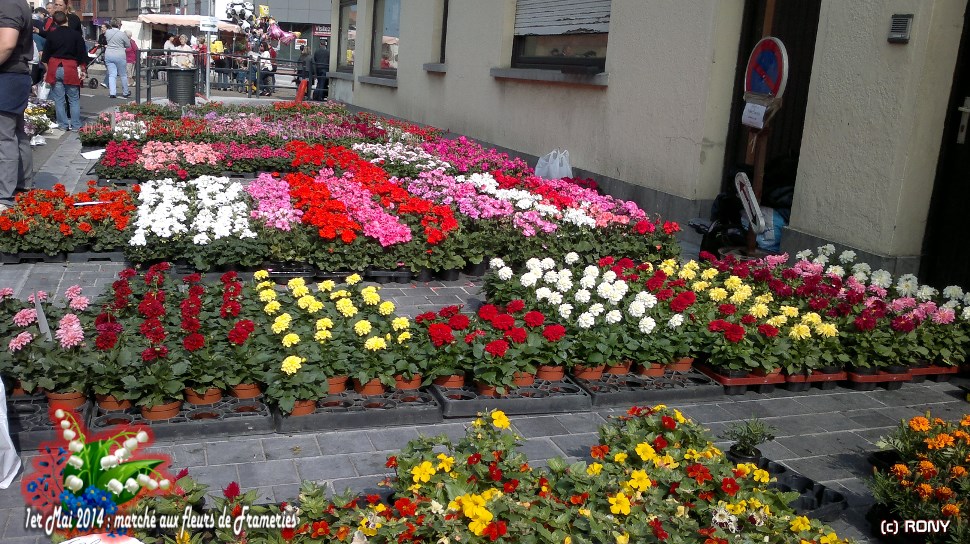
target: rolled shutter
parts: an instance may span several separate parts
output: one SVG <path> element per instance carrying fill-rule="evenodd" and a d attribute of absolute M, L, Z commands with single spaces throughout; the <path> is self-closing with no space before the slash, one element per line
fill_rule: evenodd
<path fill-rule="evenodd" d="M 554 35 L 588 33 L 608 33 L 612 0 L 517 0 L 514 35 Z"/>

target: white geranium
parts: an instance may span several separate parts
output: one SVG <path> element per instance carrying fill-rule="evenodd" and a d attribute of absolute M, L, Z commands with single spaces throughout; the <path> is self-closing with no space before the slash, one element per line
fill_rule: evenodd
<path fill-rule="evenodd" d="M 499 279 L 503 281 L 507 281 L 511 279 L 513 275 L 513 271 L 510 267 L 504 266 L 498 270 L 497 275 Z"/>
<path fill-rule="evenodd" d="M 443 161 L 432 155 L 420 147 L 399 142 L 389 142 L 387 143 L 363 143 L 353 144 L 352 148 L 374 164 L 406 164 L 414 167 L 420 171 L 446 170 L 451 167 L 450 163 Z"/>
<path fill-rule="evenodd" d="M 655 329 L 656 325 L 655 321 L 652 317 L 648 316 L 641 319 L 638 325 L 640 332 L 644 334 L 649 334 Z"/>
<path fill-rule="evenodd" d="M 870 277 L 870 282 L 871 284 L 884 289 L 891 287 L 892 276 L 889 272 L 885 270 L 880 269 L 873 272 Z"/>
<path fill-rule="evenodd" d="M 558 305 L 562 303 L 563 299 L 563 295 L 556 291 L 552 291 L 548 296 L 546 300 L 553 305 Z"/>
<path fill-rule="evenodd" d="M 561 275 L 556 283 L 556 289 L 561 293 L 565 293 L 569 291 L 573 286 L 573 282 L 567 277 Z"/>
<path fill-rule="evenodd" d="M 588 276 L 581 277 L 580 284 L 581 288 L 586 289 L 591 289 L 596 286 L 597 280 L 596 278 Z"/>
<path fill-rule="evenodd" d="M 646 312 L 646 308 L 642 301 L 634 300 L 629 306 L 628 313 L 633 317 L 638 319 L 642 317 Z"/>
<path fill-rule="evenodd" d="M 853 262 L 856 258 L 856 253 L 851 250 L 844 250 L 840 255 L 838 259 L 841 263 L 846 264 Z"/>
<path fill-rule="evenodd" d="M 552 270 L 555 266 L 555 262 L 551 257 L 547 257 L 541 260 L 540 264 L 543 270 Z"/>
<path fill-rule="evenodd" d="M 599 297 L 603 299 L 610 299 L 613 292 L 613 288 L 612 284 L 603 282 L 596 287 L 596 292 Z"/>
<path fill-rule="evenodd" d="M 558 282 L 559 276 L 557 272 L 552 270 L 549 270 L 544 273 L 543 277 L 543 281 L 548 284 L 555 284 Z"/>
<path fill-rule="evenodd" d="M 538 300 L 544 300 L 550 296 L 553 292 L 547 287 L 540 287 L 535 291 L 535 295 Z"/>
<path fill-rule="evenodd" d="M 492 258 L 489 262 L 489 268 L 493 270 L 498 270 L 507 266 L 501 258 L 495 257 L 497 258 Z"/>
<path fill-rule="evenodd" d="M 541 262 L 538 258 L 534 257 L 527 260 L 525 264 L 527 270 L 532 271 L 542 271 Z"/>
<path fill-rule="evenodd" d="M 567 265 L 572 265 L 579 261 L 580 258 L 577 252 L 570 252 L 565 255 L 564 260 Z"/>
<path fill-rule="evenodd" d="M 534 286 L 538 280 L 539 276 L 533 272 L 530 271 L 523 274 L 520 278 L 520 284 L 524 287 L 528 288 Z"/>
<path fill-rule="evenodd" d="M 956 300 L 964 298 L 964 293 L 961 287 L 956 285 L 951 285 L 943 288 L 943 296 L 950 300 Z"/>
<path fill-rule="evenodd" d="M 642 291 L 637 294 L 635 298 L 636 301 L 642 302 L 647 309 L 651 309 L 656 305 L 658 301 L 655 295 L 651 293 L 646 291 Z"/>
<path fill-rule="evenodd" d="M 567 303 L 565 304 L 560 304 L 558 308 L 558 312 L 561 318 L 565 319 L 569 319 L 571 315 L 573 310 L 573 306 Z"/>
<path fill-rule="evenodd" d="M 622 313 L 618 310 L 612 310 L 607 312 L 604 319 L 607 324 L 614 324 L 619 323 L 622 319 Z"/>
<path fill-rule="evenodd" d="M 582 289 L 577 291 L 575 295 L 575 300 L 580 303 L 585 304 L 589 302 L 591 298 L 591 294 L 587 289 Z"/>
<path fill-rule="evenodd" d="M 667 324 L 668 328 L 673 329 L 680 327 L 684 323 L 684 318 L 683 314 L 675 314 L 669 319 Z"/>
<path fill-rule="evenodd" d="M 919 287 L 918 280 L 916 276 L 912 274 L 905 274 L 898 279 L 896 285 L 896 289 L 900 296 L 906 297 L 910 297 L 915 295 Z"/>
<path fill-rule="evenodd" d="M 602 314 L 605 310 L 604 304 L 598 303 L 594 303 L 589 307 L 588 312 L 594 315 L 594 316 L 598 316 Z"/>
<path fill-rule="evenodd" d="M 612 283 L 613 282 L 617 279 L 617 274 L 611 270 L 607 270 L 609 271 L 604 272 L 602 277 L 603 281 Z"/>
<path fill-rule="evenodd" d="M 588 329 L 592 327 L 595 323 L 595 316 L 588 312 L 583 312 L 577 320 L 577 326 L 582 329 Z"/>

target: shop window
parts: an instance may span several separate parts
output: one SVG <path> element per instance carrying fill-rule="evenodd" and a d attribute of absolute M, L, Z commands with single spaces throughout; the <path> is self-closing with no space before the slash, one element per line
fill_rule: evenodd
<path fill-rule="evenodd" d="M 354 61 L 354 55 L 357 27 L 357 4 L 356 0 L 349 1 L 342 0 L 340 4 L 339 13 L 338 42 L 337 69 L 341 71 L 353 71 Z"/>
<path fill-rule="evenodd" d="M 550 2 L 546 0 L 518 0 L 516 10 L 512 65 L 515 68 L 535 68 L 560 70 L 569 73 L 582 73 L 595 74 L 605 70 L 611 5 L 611 0 L 591 0 L 568 2 Z"/>
<path fill-rule="evenodd" d="M 397 73 L 400 32 L 400 20 L 401 0 L 376 0 L 375 5 L 372 48 L 371 74 L 386 77 L 396 77 Z"/>

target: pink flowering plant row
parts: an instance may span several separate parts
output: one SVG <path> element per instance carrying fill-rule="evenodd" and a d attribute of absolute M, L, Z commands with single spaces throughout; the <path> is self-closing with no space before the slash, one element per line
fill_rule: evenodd
<path fill-rule="evenodd" d="M 145 180 L 169 177 L 187 179 L 204 175 L 218 175 L 223 172 L 248 173 L 259 171 L 273 171 L 286 169 L 291 159 L 290 154 L 283 149 L 267 145 L 230 143 L 206 143 L 150 141 L 141 146 L 131 140 L 108 142 L 104 154 L 95 169 L 99 176 L 109 179 L 126 179 Z"/>

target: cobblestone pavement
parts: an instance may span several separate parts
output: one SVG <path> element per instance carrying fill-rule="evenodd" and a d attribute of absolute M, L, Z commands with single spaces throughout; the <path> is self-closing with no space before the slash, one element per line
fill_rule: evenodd
<path fill-rule="evenodd" d="M 870 536 L 863 516 L 873 500 L 863 481 L 871 471 L 866 459 L 867 453 L 876 449 L 875 443 L 901 420 L 932 409 L 934 415 L 948 419 L 958 418 L 968 409 L 954 383 L 907 384 L 897 391 L 856 392 L 844 389 L 798 393 L 779 391 L 768 396 L 751 392 L 741 396 L 722 397 L 710 402 L 668 402 L 718 435 L 729 423 L 757 416 L 779 429 L 779 437 L 762 447 L 765 456 L 847 495 L 850 507 L 834 525 L 840 534 L 866 541 Z M 419 435 L 461 436 L 470 420 L 458 419 L 438 424 L 282 435 L 240 436 L 232 439 L 159 441 L 154 448 L 171 455 L 176 469 L 187 467 L 194 478 L 211 486 L 215 493 L 229 482 L 237 480 L 244 489 L 257 489 L 263 501 L 281 501 L 295 498 L 301 478 L 325 482 L 329 490 L 372 490 L 386 472 L 385 457 Z M 626 411 L 627 407 L 580 413 L 511 417 L 515 429 L 523 438 L 522 450 L 537 466 L 552 457 L 585 458 L 597 440 L 596 429 L 612 415 Z M 29 264 L 0 266 L 0 286 L 13 286 L 20 297 L 37 290 L 61 292 L 70 285 L 80 284 L 91 297 L 102 291 L 124 264 L 104 262 L 80 264 Z M 382 292 L 409 316 L 446 304 L 478 304 L 479 284 L 463 277 L 460 281 L 385 285 Z M 38 179 L 65 183 L 69 189 L 83 185 L 91 163 L 79 157 L 80 146 L 75 132 L 60 137 L 60 152 L 53 155 L 42 168 Z M 48 538 L 24 530 L 24 505 L 18 482 L 0 493 L 0 541 L 9 544 L 47 542 Z M 29 466 L 31 454 L 24 451 L 24 464 Z"/>

